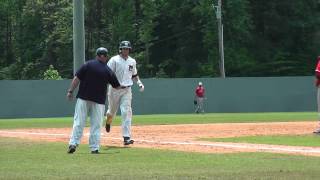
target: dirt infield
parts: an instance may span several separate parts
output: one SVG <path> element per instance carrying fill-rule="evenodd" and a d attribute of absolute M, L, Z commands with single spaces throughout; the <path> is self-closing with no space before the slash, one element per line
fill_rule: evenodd
<path fill-rule="evenodd" d="M 167 149 L 192 152 L 213 153 L 255 152 L 267 152 L 316 156 L 320 156 L 320 147 L 281 146 L 279 145 L 254 144 L 244 143 L 230 143 L 214 142 L 198 141 L 199 138 L 210 138 L 233 137 L 247 136 L 264 135 L 293 135 L 312 134 L 317 122 L 278 122 L 274 123 L 234 123 L 212 124 L 195 124 L 173 125 L 132 126 L 133 138 L 136 141 L 132 147 L 137 147 L 161 149 Z M 52 128 L 48 129 L 26 129 L 0 130 L 0 137 L 14 137 L 39 141 L 44 141 L 65 142 L 67 147 L 71 130 L 71 128 Z M 122 140 L 119 126 L 113 126 L 110 133 L 106 133 L 102 129 L 102 138 L 101 140 L 102 150 L 110 146 L 117 146 L 122 147 Z M 88 135 L 89 129 L 85 127 L 84 136 L 82 139 L 82 143 L 88 143 Z"/>

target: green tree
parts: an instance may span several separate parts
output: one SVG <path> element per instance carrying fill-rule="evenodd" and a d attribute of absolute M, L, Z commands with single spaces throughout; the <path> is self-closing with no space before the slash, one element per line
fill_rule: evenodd
<path fill-rule="evenodd" d="M 319 41 L 315 41 L 317 38 L 316 34 L 319 28 L 320 23 L 319 18 L 319 1 L 315 0 L 303 1 L 293 0 L 284 0 L 280 1 L 272 0 L 261 3 L 258 1 L 250 0 L 252 17 L 254 22 L 254 30 L 252 35 L 254 39 L 251 50 L 255 60 L 260 65 L 255 67 L 254 71 L 257 71 L 253 74 L 260 76 L 272 76 L 295 75 L 310 75 L 315 64 L 315 58 L 319 52 Z"/>
<path fill-rule="evenodd" d="M 213 3 L 217 5 L 217 0 L 203 0 L 199 1 L 191 0 L 160 0 L 156 1 L 144 0 L 127 1 L 123 0 L 85 0 L 85 50 L 87 60 L 93 56 L 96 48 L 102 46 L 107 47 L 112 55 L 117 54 L 119 42 L 123 40 L 130 40 L 133 46 L 132 56 L 137 59 L 140 77 L 214 77 L 219 76 L 219 66 L 218 39 L 216 15 L 212 6 Z M 320 24 L 320 2 L 316 0 L 301 1 L 297 0 L 271 0 L 267 1 L 255 0 L 224 0 L 222 6 L 222 13 L 224 28 L 225 67 L 227 76 L 275 76 L 312 75 L 315 64 L 315 57 L 319 55 L 320 37 L 318 31 Z M 73 69 L 72 14 L 72 0 L 5 0 L 0 2 L 0 46 L 0 79 L 41 79 L 48 66 L 53 64 L 64 78 L 71 78 Z"/>
<path fill-rule="evenodd" d="M 205 35 L 202 30 L 206 28 L 207 21 L 202 19 L 198 13 L 203 9 L 198 10 L 199 3 L 195 1 L 187 1 L 177 0 L 175 1 L 162 1 L 158 4 L 159 14 L 156 19 L 158 23 L 153 32 L 154 39 L 150 54 L 151 54 L 150 62 L 153 66 L 158 68 L 157 71 L 167 71 L 166 74 L 170 75 L 174 75 L 174 77 L 198 77 L 202 75 L 197 66 L 208 62 L 208 50 L 203 42 Z M 171 60 L 173 65 L 176 69 L 169 68 L 163 69 L 163 62 Z"/>
<path fill-rule="evenodd" d="M 44 72 L 43 77 L 44 80 L 62 80 L 62 78 L 59 74 L 59 72 L 55 69 L 53 65 L 50 65 L 48 69 Z"/>

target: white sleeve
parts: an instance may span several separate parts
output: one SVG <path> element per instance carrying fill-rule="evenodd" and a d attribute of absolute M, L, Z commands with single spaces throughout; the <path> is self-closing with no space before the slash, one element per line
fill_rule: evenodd
<path fill-rule="evenodd" d="M 132 75 L 137 75 L 138 71 L 137 73 L 136 62 L 134 59 L 133 72 L 132 70 Z"/>
<path fill-rule="evenodd" d="M 111 70 L 115 72 L 115 67 L 116 61 L 115 63 L 115 58 L 112 57 L 108 62 L 107 64 Z"/>

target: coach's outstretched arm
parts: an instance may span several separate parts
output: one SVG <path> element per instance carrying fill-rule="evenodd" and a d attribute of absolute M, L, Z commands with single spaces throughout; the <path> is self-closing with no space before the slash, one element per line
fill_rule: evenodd
<path fill-rule="evenodd" d="M 67 94 L 67 98 L 70 102 L 73 98 L 73 92 L 78 86 L 80 82 L 79 78 L 76 76 L 75 76 L 72 81 L 68 90 Z"/>

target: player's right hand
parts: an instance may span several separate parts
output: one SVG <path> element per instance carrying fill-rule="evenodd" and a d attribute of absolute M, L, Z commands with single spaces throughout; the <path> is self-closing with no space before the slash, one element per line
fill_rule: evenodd
<path fill-rule="evenodd" d="M 142 92 L 144 91 L 144 86 L 141 82 L 141 84 L 139 84 L 139 91 Z"/>

